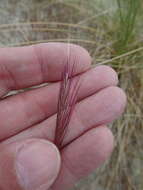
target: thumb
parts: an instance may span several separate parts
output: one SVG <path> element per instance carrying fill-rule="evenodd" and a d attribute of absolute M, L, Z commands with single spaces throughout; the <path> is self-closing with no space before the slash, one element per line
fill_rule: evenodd
<path fill-rule="evenodd" d="M 55 145 L 48 141 L 40 139 L 27 139 L 29 140 L 21 141 L 5 145 L 0 145 L 0 189 L 3 190 L 46 190 L 52 185 L 56 178 L 58 174 L 60 167 L 60 155 Z"/>

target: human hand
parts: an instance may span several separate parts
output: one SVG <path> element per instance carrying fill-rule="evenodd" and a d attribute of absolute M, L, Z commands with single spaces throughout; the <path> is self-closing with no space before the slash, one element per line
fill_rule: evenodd
<path fill-rule="evenodd" d="M 50 43 L 46 44 L 41 44 L 33 46 L 13 48 L 0 48 L 0 98 L 11 90 L 16 90 L 29 87 L 47 82 L 53 82 L 52 84 L 20 93 L 6 98 L 2 98 L 0 104 L 0 118 L 1 122 L 0 127 L 0 190 L 66 190 L 77 182 L 78 180 L 87 175 L 98 167 L 109 157 L 113 147 L 113 135 L 106 125 L 114 120 L 123 112 L 126 102 L 126 97 L 124 93 L 120 88 L 116 87 L 118 80 L 117 75 L 114 70 L 106 66 L 100 66 L 90 69 L 91 59 L 88 53 L 81 47 L 74 45 L 70 45 L 70 50 L 71 54 L 70 65 L 74 60 L 75 55 L 77 59 L 76 73 L 82 73 L 81 78 L 82 82 L 78 96 L 78 102 L 76 106 L 69 125 L 69 130 L 67 135 L 64 140 L 64 146 L 60 152 L 53 143 L 56 123 L 56 112 L 61 72 L 64 66 L 65 61 L 67 58 L 67 44 L 59 43 Z"/>

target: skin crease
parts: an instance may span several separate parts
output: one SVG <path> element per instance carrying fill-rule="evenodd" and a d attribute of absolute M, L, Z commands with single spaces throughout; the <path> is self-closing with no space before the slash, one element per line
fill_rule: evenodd
<path fill-rule="evenodd" d="M 91 59 L 87 51 L 81 47 L 73 44 L 55 43 L 48 43 L 46 44 L 40 44 L 26 47 L 8 48 L 0 48 L 0 93 L 1 99 L 0 104 L 0 141 L 0 190 L 66 190 L 73 186 L 79 180 L 89 174 L 102 164 L 105 160 L 109 158 L 114 146 L 114 139 L 111 131 L 108 129 L 107 124 L 111 122 L 121 115 L 124 110 L 126 103 L 126 98 L 125 93 L 119 88 L 115 86 L 118 84 L 118 78 L 116 72 L 111 68 L 107 66 L 100 66 L 90 69 Z M 72 65 L 76 56 L 76 68 L 75 77 L 81 77 L 82 82 L 78 96 L 78 102 L 76 106 L 70 122 L 68 134 L 64 140 L 64 147 L 59 151 L 54 144 L 56 116 L 58 95 L 60 84 L 60 78 L 62 70 L 67 59 L 67 53 L 69 49 L 71 53 L 70 58 L 70 64 Z M 26 88 L 46 82 L 52 82 L 50 85 L 22 93 L 9 97 L 3 99 L 2 97 L 11 90 Z"/>

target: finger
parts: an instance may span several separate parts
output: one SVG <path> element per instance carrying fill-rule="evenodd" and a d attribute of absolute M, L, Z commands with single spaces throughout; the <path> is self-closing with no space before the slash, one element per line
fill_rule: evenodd
<path fill-rule="evenodd" d="M 107 159 L 108 159 L 113 149 L 113 136 L 110 130 L 106 127 L 98 127 L 100 128 L 93 129 L 89 131 L 74 141 L 62 150 L 62 165 L 60 173 L 57 179 L 52 188 L 52 190 L 65 190 L 69 189 L 69 187 L 73 186 L 77 181 L 84 177 L 88 175 L 101 165 Z"/>
<path fill-rule="evenodd" d="M 44 87 L 27 92 L 19 94 L 15 96 L 10 97 L 0 102 L 0 118 L 1 122 L 0 139 L 6 138 L 19 132 L 20 131 L 40 122 L 43 120 L 56 113 L 57 110 L 58 94 L 60 86 L 60 82 L 47 86 L 49 87 Z M 82 74 L 80 79 L 82 83 L 81 84 L 80 90 L 78 96 L 78 100 L 84 99 L 85 98 L 108 86 L 116 85 L 118 81 L 117 75 L 115 71 L 109 67 L 105 66 L 100 66 L 98 67 L 90 70 Z M 75 80 L 77 80 L 76 77 Z M 102 80 L 99 79 L 101 78 Z"/>
<path fill-rule="evenodd" d="M 30 140 L 22 141 L 18 142 L 7 145 L 0 145 L 0 150 L 1 154 L 0 159 L 0 189 L 5 190 L 17 190 L 15 189 L 22 190 L 40 190 L 38 189 L 46 190 L 52 185 L 56 178 L 59 172 L 60 166 L 60 156 L 58 151 L 55 146 L 51 143 L 47 141 L 38 139 L 28 139 Z"/>
<path fill-rule="evenodd" d="M 89 69 L 91 63 L 91 59 L 87 51 L 81 47 L 76 45 L 71 44 L 59 43 L 44 43 L 46 44 L 41 44 L 30 46 L 23 47 L 5 48 L 1 48 L 0 51 L 0 96 L 4 95 L 10 90 L 24 88 L 50 81 L 55 81 L 60 80 L 61 74 L 63 67 L 69 56 L 68 51 L 70 52 L 70 57 L 69 61 L 72 66 L 76 56 L 76 67 L 75 74 L 82 72 Z"/>
<path fill-rule="evenodd" d="M 82 134 L 91 128 L 106 124 L 111 122 L 120 116 L 123 111 L 124 111 L 126 103 L 126 97 L 124 93 L 120 88 L 116 87 L 109 87 L 105 89 L 104 89 L 93 95 L 83 100 L 76 105 L 75 109 L 71 118 L 70 123 L 68 127 L 68 132 L 65 137 L 63 144 L 64 146 L 80 136 Z M 6 141 L 3 142 L 6 143 L 20 139 L 24 139 L 26 138 L 33 137 L 49 139 L 50 141 L 54 141 L 55 134 L 56 120 L 56 115 L 54 115 L 41 123 L 30 128 L 11 138 Z"/>

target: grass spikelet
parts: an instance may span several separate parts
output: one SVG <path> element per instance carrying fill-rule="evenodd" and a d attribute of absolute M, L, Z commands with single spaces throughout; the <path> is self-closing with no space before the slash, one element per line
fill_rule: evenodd
<path fill-rule="evenodd" d="M 62 79 L 59 94 L 58 104 L 57 113 L 56 129 L 55 136 L 55 143 L 60 150 L 63 145 L 63 142 L 64 138 L 67 133 L 69 124 L 74 108 L 77 101 L 77 97 L 80 85 L 79 81 L 79 77 L 75 79 L 73 78 L 72 77 L 75 70 L 76 64 L 76 58 L 73 65 L 71 67 L 69 63 L 69 58 L 67 62 L 65 65 L 64 69 L 62 73 Z"/>

